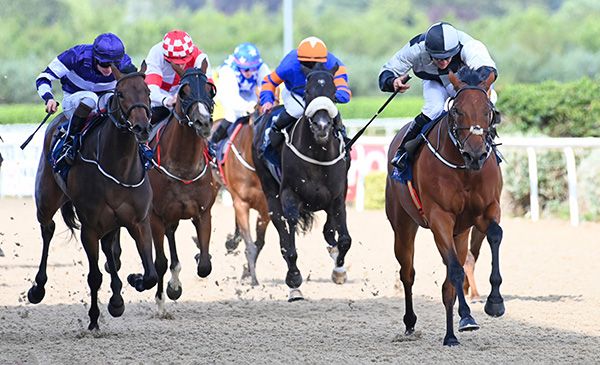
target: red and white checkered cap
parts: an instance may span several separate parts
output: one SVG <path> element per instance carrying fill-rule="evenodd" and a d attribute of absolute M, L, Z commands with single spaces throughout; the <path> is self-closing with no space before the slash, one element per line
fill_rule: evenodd
<path fill-rule="evenodd" d="M 191 59 L 195 47 L 191 37 L 185 31 L 179 30 L 174 30 L 169 32 L 164 36 L 162 44 L 163 48 L 163 54 L 166 60 L 178 64 L 185 64 Z"/>

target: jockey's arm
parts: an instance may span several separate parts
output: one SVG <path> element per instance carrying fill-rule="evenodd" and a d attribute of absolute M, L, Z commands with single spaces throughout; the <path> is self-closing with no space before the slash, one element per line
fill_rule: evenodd
<path fill-rule="evenodd" d="M 262 84 L 260 95 L 260 103 L 262 107 L 264 114 L 272 109 L 275 98 L 275 90 L 279 84 L 281 84 L 283 81 L 277 73 L 276 71 L 273 71 L 263 79 Z"/>
<path fill-rule="evenodd" d="M 336 86 L 336 90 L 335 97 L 337 103 L 348 103 L 351 98 L 351 91 L 348 85 L 348 78 L 345 65 L 340 65 L 337 71 L 334 76 L 334 82 Z"/>

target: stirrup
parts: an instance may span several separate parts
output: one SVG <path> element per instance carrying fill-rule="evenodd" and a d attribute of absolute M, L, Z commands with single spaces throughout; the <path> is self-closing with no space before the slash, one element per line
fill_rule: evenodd
<path fill-rule="evenodd" d="M 403 171 L 407 166 L 406 162 L 407 158 L 407 152 L 405 151 L 397 151 L 395 155 L 390 162 L 393 166 L 397 168 L 401 171 Z"/>

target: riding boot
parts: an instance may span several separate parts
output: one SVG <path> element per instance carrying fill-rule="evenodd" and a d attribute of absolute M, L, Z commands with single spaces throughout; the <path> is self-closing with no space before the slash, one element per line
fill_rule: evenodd
<path fill-rule="evenodd" d="M 407 131 L 405 136 L 395 155 L 390 162 L 393 166 L 397 167 L 400 172 L 406 169 L 408 162 L 411 157 L 406 147 L 407 143 L 415 139 L 420 133 L 422 129 L 430 120 L 428 117 L 421 113 L 417 115 Z"/>
<path fill-rule="evenodd" d="M 216 157 L 217 147 L 218 143 L 222 140 L 227 137 L 227 133 L 228 129 L 233 123 L 224 119 L 215 130 L 212 134 L 209 140 L 208 146 L 209 152 L 214 159 Z"/>
<path fill-rule="evenodd" d="M 92 110 L 92 108 L 84 103 L 80 103 L 77 107 L 70 121 L 66 139 L 63 145 L 61 155 L 64 155 L 65 161 L 68 165 L 72 165 L 75 160 L 77 151 L 79 147 L 79 134 L 84 125 L 87 118 Z"/>
<path fill-rule="evenodd" d="M 276 148 L 280 146 L 284 139 L 283 133 L 281 132 L 283 129 L 288 127 L 296 121 L 296 118 L 288 114 L 284 109 L 278 116 L 274 122 L 270 130 L 269 135 L 271 145 Z"/>
<path fill-rule="evenodd" d="M 156 107 L 152 107 L 152 115 L 150 123 L 153 126 L 157 124 L 161 121 L 169 116 L 171 112 L 169 109 L 163 106 L 158 106 Z"/>

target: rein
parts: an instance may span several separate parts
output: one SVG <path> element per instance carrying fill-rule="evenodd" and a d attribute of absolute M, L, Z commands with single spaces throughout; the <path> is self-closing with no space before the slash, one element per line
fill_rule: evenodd
<path fill-rule="evenodd" d="M 346 157 L 346 153 L 345 144 L 343 138 L 339 134 L 336 136 L 340 142 L 339 147 L 339 155 L 332 160 L 326 161 L 321 161 L 317 160 L 305 155 L 298 150 L 293 144 L 293 138 L 295 130 L 299 123 L 303 118 L 297 120 L 292 129 L 291 134 L 288 134 L 286 129 L 283 129 L 282 132 L 284 134 L 286 146 L 298 157 L 303 160 L 312 164 L 322 166 L 330 166 L 335 164 Z"/>
<path fill-rule="evenodd" d="M 489 101 L 487 92 L 482 88 L 475 86 L 466 86 L 457 91 L 456 95 L 453 97 L 447 100 L 445 108 L 449 112 L 446 119 L 448 135 L 452 143 L 457 149 L 460 154 L 464 154 L 464 145 L 469 138 L 474 135 L 480 136 L 484 136 L 484 141 L 486 148 L 486 155 L 485 160 L 487 160 L 494 148 L 490 142 L 490 128 L 482 128 L 481 126 L 477 125 L 466 127 L 458 127 L 455 119 L 451 117 L 450 111 L 454 106 L 455 99 L 465 90 L 477 90 L 482 92 L 486 95 L 486 99 L 490 105 L 490 117 L 493 117 L 492 113 L 494 109 Z M 465 164 L 459 165 L 453 163 L 444 158 L 423 133 L 421 135 L 427 145 L 427 146 L 434 156 L 445 165 L 454 169 L 469 169 Z M 463 130 L 468 130 L 469 134 L 462 140 L 459 139 L 458 132 Z M 439 145 L 439 132 L 441 127 L 438 125 L 438 147 Z"/>
<path fill-rule="evenodd" d="M 128 119 L 132 110 L 139 107 L 144 108 L 149 119 L 151 115 L 151 111 L 149 107 L 150 99 L 147 105 L 143 103 L 135 103 L 129 107 L 124 114 L 119 98 L 122 94 L 117 89 L 120 82 L 125 79 L 140 76 L 144 78 L 146 74 L 139 72 L 136 72 L 127 74 L 117 81 L 116 85 L 108 105 L 106 114 L 118 130 L 125 129 L 130 132 L 132 132 L 133 124 Z M 132 184 L 124 183 L 104 170 L 98 161 L 84 157 L 81 151 L 79 154 L 82 161 L 95 165 L 98 170 L 101 174 L 120 186 L 127 188 L 136 188 L 140 186 L 145 182 L 146 176 L 145 170 L 143 170 L 142 178 L 138 183 Z M 100 156 L 100 141 L 101 131 L 97 135 L 97 147 L 96 156 Z M 114 115 L 117 111 L 120 114 L 118 120 Z M 113 103 L 116 105 L 115 109 L 111 108 Z M 124 122 L 121 122 L 124 116 L 125 118 Z"/>

